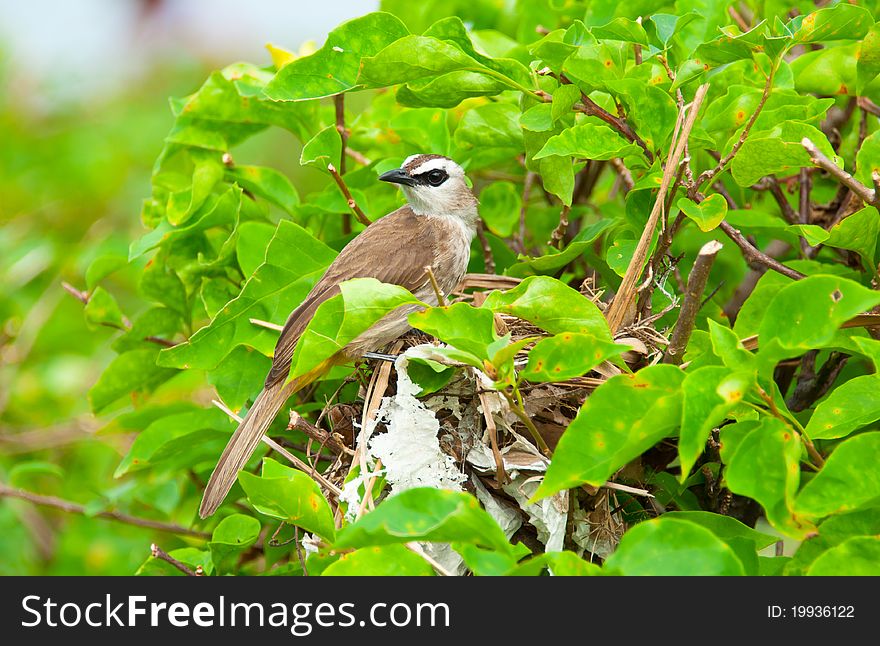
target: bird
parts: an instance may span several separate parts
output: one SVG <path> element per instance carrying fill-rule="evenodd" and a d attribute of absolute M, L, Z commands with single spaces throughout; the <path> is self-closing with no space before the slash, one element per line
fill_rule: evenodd
<path fill-rule="evenodd" d="M 296 344 L 321 303 L 340 292 L 340 284 L 348 279 L 369 277 L 406 288 L 423 303 L 433 306 L 439 305 L 438 289 L 445 297 L 458 286 L 465 275 L 478 222 L 478 201 L 469 187 L 463 168 L 450 158 L 440 154 L 416 154 L 406 158 L 400 167 L 381 174 L 379 180 L 399 185 L 406 199 L 405 205 L 371 223 L 344 247 L 303 301 L 288 317 L 276 345 L 272 365 L 261 391 L 228 442 L 205 488 L 199 511 L 203 519 L 213 514 L 222 503 L 236 480 L 238 474 L 255 450 L 278 412 L 290 396 L 326 374 L 333 366 L 346 363 L 383 347 L 409 330 L 408 315 L 424 306 L 407 304 L 389 313 L 327 360 L 300 377 L 287 381 Z M 438 285 L 435 289 L 427 270 L 429 266 Z"/>

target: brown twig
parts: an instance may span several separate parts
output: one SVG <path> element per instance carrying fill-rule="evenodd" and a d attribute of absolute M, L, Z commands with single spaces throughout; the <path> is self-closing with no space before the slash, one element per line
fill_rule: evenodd
<path fill-rule="evenodd" d="M 496 266 L 493 253 L 485 232 L 484 224 L 482 220 L 478 220 L 477 231 L 477 237 L 480 243 L 484 261 L 484 271 L 488 274 L 495 274 Z"/>
<path fill-rule="evenodd" d="M 619 176 L 624 189 L 624 193 L 627 193 L 633 189 L 635 183 L 631 173 L 620 158 L 612 158 L 610 161 L 611 166 L 615 169 Z"/>
<path fill-rule="evenodd" d="M 526 252 L 525 244 L 526 222 L 526 214 L 531 193 L 536 177 L 536 173 L 528 170 L 524 179 L 519 218 L 519 223 L 518 232 L 513 242 L 515 248 L 518 253 L 525 254 Z"/>
<path fill-rule="evenodd" d="M 698 88 L 686 117 L 680 112 L 671 144 L 661 185 L 651 212 L 618 291 L 606 313 L 606 318 L 613 333 L 624 324 L 627 311 L 635 294 L 652 238 L 665 203 L 666 194 L 669 189 L 684 150 L 684 145 L 694 124 L 701 105 L 708 90 L 708 83 Z"/>
<path fill-rule="evenodd" d="M 353 198 L 351 193 L 338 171 L 333 164 L 328 164 L 327 168 L 346 200 L 349 207 L 356 217 L 359 222 L 365 226 L 369 226 L 371 222 L 364 213 Z"/>
<path fill-rule="evenodd" d="M 868 188 L 849 173 L 840 168 L 832 161 L 826 157 L 810 139 L 805 137 L 801 140 L 801 144 L 810 156 L 811 161 L 817 166 L 826 171 L 841 183 L 845 185 L 862 200 L 873 206 L 880 206 L 879 192 Z M 876 184 L 880 183 L 880 175 L 875 171 L 872 175 L 872 179 Z"/>
<path fill-rule="evenodd" d="M 340 436 L 336 434 L 328 432 L 310 423 L 306 420 L 296 411 L 290 411 L 290 418 L 288 426 L 288 430 L 297 430 L 326 447 L 335 454 L 353 456 L 354 452 L 344 444 Z"/>
<path fill-rule="evenodd" d="M 431 266 L 427 265 L 424 270 L 436 295 L 439 306 L 444 307 L 448 305 L 446 298 L 441 289 Z"/>
<path fill-rule="evenodd" d="M 176 534 L 193 536 L 201 538 L 210 538 L 211 534 L 176 525 L 137 517 L 114 511 L 101 511 L 95 514 L 87 513 L 85 506 L 52 496 L 46 496 L 25 490 L 14 488 L 0 482 L 0 497 L 8 497 L 22 499 L 37 505 L 52 507 L 68 513 L 82 514 L 116 521 L 137 526 Z"/>
<path fill-rule="evenodd" d="M 569 225 L 568 217 L 572 207 L 563 204 L 560 214 L 559 223 L 552 233 L 548 245 L 561 250 L 564 241 L 564 237 Z"/>
<path fill-rule="evenodd" d="M 713 240 L 703 245 L 698 254 L 688 278 L 688 282 L 679 316 L 672 333 L 664 358 L 664 362 L 679 365 L 682 361 L 690 337 L 695 325 L 697 315 L 702 303 L 702 298 L 713 263 L 722 246 L 718 241 Z"/>
<path fill-rule="evenodd" d="M 368 166 L 373 162 L 360 152 L 350 147 L 345 147 L 345 154 L 352 159 L 358 163 L 364 166 Z"/>
<path fill-rule="evenodd" d="M 739 138 L 734 144 L 731 150 L 728 154 L 721 158 L 716 166 L 701 173 L 691 188 L 692 195 L 696 193 L 702 185 L 712 180 L 720 173 L 724 170 L 727 165 L 736 155 L 746 140 L 752 127 L 760 114 L 770 94 L 775 73 L 775 65 L 768 75 L 759 104 L 751 116 Z"/>
<path fill-rule="evenodd" d="M 800 222 L 800 218 L 798 214 L 793 208 L 786 197 L 776 177 L 771 175 L 767 177 L 770 192 L 779 206 L 784 219 L 790 224 L 796 224 Z"/>
<path fill-rule="evenodd" d="M 508 481 L 507 475 L 504 467 L 498 444 L 497 429 L 488 401 L 488 393 L 480 391 L 479 396 L 490 441 L 492 451 L 496 466 L 496 479 L 499 485 L 505 485 Z"/>
<path fill-rule="evenodd" d="M 185 575 L 193 577 L 198 576 L 205 576 L 201 566 L 198 566 L 195 571 L 180 561 L 172 557 L 158 546 L 157 544 L 153 543 L 150 548 L 151 554 L 152 557 L 166 562 L 185 574 Z"/>
<path fill-rule="evenodd" d="M 749 264 L 755 263 L 759 265 L 762 265 L 794 280 L 799 280 L 805 277 L 805 275 L 784 265 L 761 251 L 751 244 L 739 231 L 725 221 L 721 221 L 719 227 L 740 249 Z"/>
<path fill-rule="evenodd" d="M 348 132 L 345 126 L 345 97 L 344 93 L 339 93 L 334 96 L 335 118 L 336 128 L 340 136 L 341 142 L 341 151 L 339 163 L 339 172 L 341 176 L 346 173 L 346 150 L 348 138 Z M 351 233 L 350 213 L 344 213 L 343 218 L 342 231 L 344 235 Z"/>

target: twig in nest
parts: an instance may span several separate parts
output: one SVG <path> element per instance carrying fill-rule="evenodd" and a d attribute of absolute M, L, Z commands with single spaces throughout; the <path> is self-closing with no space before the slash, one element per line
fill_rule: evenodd
<path fill-rule="evenodd" d="M 509 481 L 503 465 L 503 459 L 500 453 L 498 444 L 497 429 L 488 401 L 487 392 L 480 392 L 479 395 L 487 430 L 489 435 L 491 448 L 496 465 L 496 479 L 499 485 L 504 485 Z"/>
<path fill-rule="evenodd" d="M 333 164 L 328 164 L 327 168 L 346 200 L 349 207 L 355 215 L 358 221 L 365 226 L 369 226 L 371 222 L 357 204 L 342 177 Z"/>
<path fill-rule="evenodd" d="M 152 557 L 167 562 L 178 570 L 189 576 L 205 576 L 201 566 L 197 566 L 195 571 L 180 561 L 172 557 L 153 542 L 150 548 Z"/>
<path fill-rule="evenodd" d="M 353 456 L 354 452 L 344 444 L 338 435 L 333 434 L 313 425 L 306 420 L 296 411 L 291 411 L 288 427 L 289 430 L 298 430 L 302 432 L 310 438 L 320 443 L 338 455 L 344 455 Z"/>
<path fill-rule="evenodd" d="M 679 315 L 664 357 L 664 363 L 680 364 L 696 321 L 696 317 L 702 302 L 702 296 L 706 286 L 712 265 L 722 246 L 719 242 L 713 240 L 703 245 L 698 254 L 688 279 L 687 288 Z"/>
<path fill-rule="evenodd" d="M 322 475 L 314 470 L 312 466 L 308 464 L 290 452 L 268 436 L 264 435 L 261 439 L 268 446 L 291 462 L 296 468 L 306 473 L 324 487 L 335 497 L 338 499 L 341 494 L 341 490 Z M 218 400 L 212 400 L 212 404 L 224 412 L 232 419 L 240 424 L 243 419 L 235 413 L 224 404 Z"/>

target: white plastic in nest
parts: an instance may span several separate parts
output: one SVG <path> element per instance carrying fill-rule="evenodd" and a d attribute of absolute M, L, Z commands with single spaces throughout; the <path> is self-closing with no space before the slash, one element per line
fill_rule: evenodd
<path fill-rule="evenodd" d="M 461 484 L 468 478 L 457 467 L 453 458 L 442 451 L 437 437 L 440 425 L 435 413 L 415 397 L 422 389 L 408 376 L 407 367 L 411 355 L 421 356 L 424 351 L 418 345 L 399 356 L 395 363 L 397 375 L 397 393 L 383 399 L 376 418 L 385 424 L 387 431 L 369 440 L 369 452 L 372 457 L 381 460 L 392 495 L 414 487 L 429 487 L 461 491 Z"/>

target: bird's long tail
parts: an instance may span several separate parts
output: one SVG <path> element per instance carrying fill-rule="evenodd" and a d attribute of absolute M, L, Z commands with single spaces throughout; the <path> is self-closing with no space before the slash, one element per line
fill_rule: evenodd
<path fill-rule="evenodd" d="M 256 449 L 266 431 L 285 402 L 297 389 L 297 382 L 285 383 L 281 382 L 265 388 L 259 395 L 245 417 L 231 437 L 214 470 L 205 489 L 199 512 L 201 519 L 213 514 L 223 501 L 236 480 L 238 472 L 245 464 Z"/>

